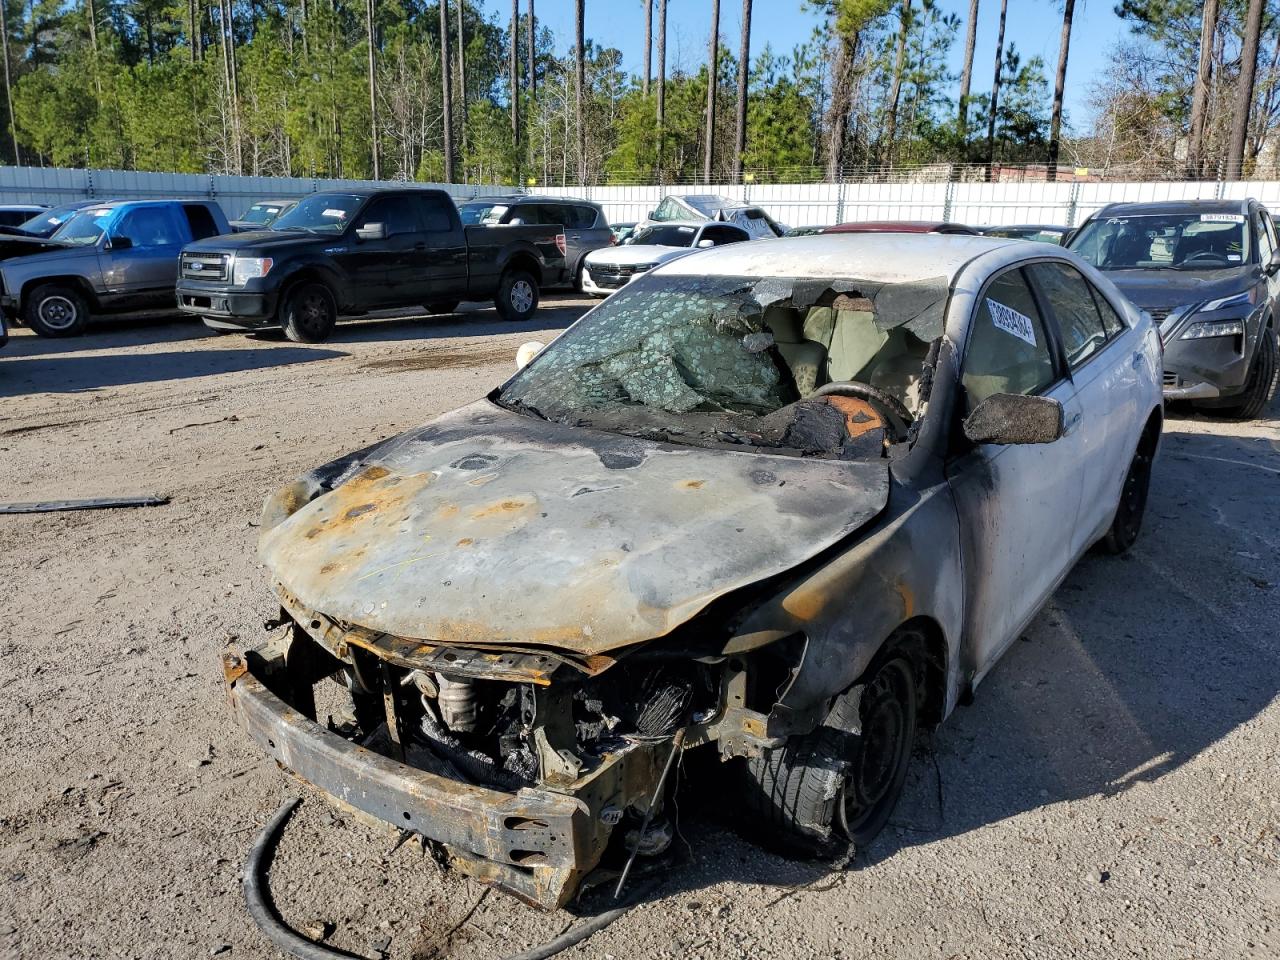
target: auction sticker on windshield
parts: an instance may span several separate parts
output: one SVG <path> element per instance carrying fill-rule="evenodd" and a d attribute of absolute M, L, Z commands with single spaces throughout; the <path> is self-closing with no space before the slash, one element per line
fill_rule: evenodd
<path fill-rule="evenodd" d="M 1208 213 L 1200 215 L 1200 222 L 1231 223 L 1244 223 L 1244 216 L 1239 214 L 1219 214 Z"/>
<path fill-rule="evenodd" d="M 987 297 L 986 302 L 994 326 L 1003 331 L 1021 339 L 1034 347 L 1037 345 L 1034 328 L 1030 318 L 1007 306 Z"/>
<path fill-rule="evenodd" d="M 344 219 L 346 215 L 346 211 L 334 208 L 328 208 L 323 211 L 322 216 L 340 219 Z"/>

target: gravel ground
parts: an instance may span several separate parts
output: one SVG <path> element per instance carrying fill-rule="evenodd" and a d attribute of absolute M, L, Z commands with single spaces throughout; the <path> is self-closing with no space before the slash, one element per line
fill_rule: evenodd
<path fill-rule="evenodd" d="M 152 509 L 0 517 L 3 597 L 0 692 L 0 956 L 32 958 L 278 956 L 243 910 L 238 870 L 258 828 L 296 787 L 232 725 L 220 688 L 219 651 L 257 638 L 275 608 L 254 550 L 263 496 L 306 468 L 409 427 L 485 392 L 511 372 L 518 343 L 550 336 L 581 313 L 584 302 L 554 297 L 530 326 L 499 323 L 490 310 L 447 319 L 385 319 L 341 326 L 332 342 L 314 347 L 238 336 L 214 337 L 185 322 L 121 324 L 72 341 L 41 340 L 20 329 L 0 358 L 0 501 L 163 492 L 173 502 Z M 679 823 L 687 857 L 644 904 L 566 957 L 619 958 L 1280 958 L 1280 420 L 1240 424 L 1171 411 L 1142 539 L 1126 559 L 1087 556 L 965 707 L 918 750 L 906 796 L 887 832 L 843 873 L 770 855 L 735 836 L 715 813 L 734 801 L 713 784 L 700 808 L 689 802 Z M 271 883 L 287 919 L 365 956 L 499 958 L 558 933 L 573 917 L 542 914 L 436 867 L 411 843 L 389 853 L 394 835 L 361 825 L 309 794 L 280 847 Z"/>

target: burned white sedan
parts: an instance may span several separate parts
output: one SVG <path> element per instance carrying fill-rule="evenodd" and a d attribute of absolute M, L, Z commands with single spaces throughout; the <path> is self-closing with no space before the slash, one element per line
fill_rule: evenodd
<path fill-rule="evenodd" d="M 279 763 L 346 806 L 423 837 L 439 858 L 542 907 L 565 904 L 588 873 L 659 851 L 670 832 L 662 807 L 676 750 L 715 750 L 726 763 L 722 804 L 740 804 L 774 841 L 817 854 L 868 842 L 884 825 L 901 791 L 916 729 L 940 723 L 985 674 L 1089 547 L 1123 552 L 1138 535 L 1162 422 L 1160 343 L 1148 320 L 1075 255 L 1042 245 L 959 236 L 841 235 L 731 246 L 684 258 L 635 281 L 581 319 L 492 394 L 424 426 L 310 472 L 267 501 L 260 552 L 274 578 L 286 630 L 224 663 L 232 703 L 241 723 Z"/>

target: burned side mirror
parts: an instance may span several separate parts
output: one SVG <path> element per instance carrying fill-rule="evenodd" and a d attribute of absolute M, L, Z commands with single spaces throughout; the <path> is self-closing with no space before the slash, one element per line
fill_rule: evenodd
<path fill-rule="evenodd" d="M 998 393 L 988 397 L 977 405 L 964 422 L 963 428 L 966 438 L 976 444 L 1010 445 L 1048 443 L 1060 438 L 1064 432 L 1064 413 L 1061 403 L 1053 399 L 1035 396 Z"/>

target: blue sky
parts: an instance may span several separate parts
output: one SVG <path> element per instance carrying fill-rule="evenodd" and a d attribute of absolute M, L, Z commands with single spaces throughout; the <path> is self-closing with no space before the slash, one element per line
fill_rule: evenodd
<path fill-rule="evenodd" d="M 1076 128 L 1088 121 L 1086 103 L 1095 73 L 1105 64 L 1111 49 L 1126 29 L 1113 12 L 1111 0 L 1086 0 L 1077 4 L 1067 82 L 1066 109 Z M 637 74 L 642 70 L 644 38 L 644 0 L 586 0 L 586 34 L 598 43 L 621 49 L 628 71 Z M 1044 59 L 1050 83 L 1057 63 L 1061 13 L 1055 0 L 1010 0 L 1005 43 L 1012 41 L 1025 59 L 1037 54 Z M 801 11 L 801 0 L 754 0 L 752 23 L 754 52 L 768 42 L 780 53 L 788 53 L 796 44 L 808 42 L 818 16 Z M 705 61 L 710 17 L 710 0 L 668 0 L 668 57 L 689 68 Z M 999 0 L 982 0 L 975 58 L 974 91 L 988 90 L 993 69 Z M 555 33 L 562 49 L 573 45 L 574 0 L 536 0 L 535 11 L 540 21 Z M 721 36 L 736 48 L 740 28 L 741 0 L 721 0 Z M 961 17 L 962 25 L 952 49 L 952 73 L 959 73 L 968 0 L 939 0 L 942 8 Z M 511 0 L 468 0 L 479 4 L 503 21 L 510 17 Z M 521 12 L 527 10 L 527 0 L 520 0 Z"/>

